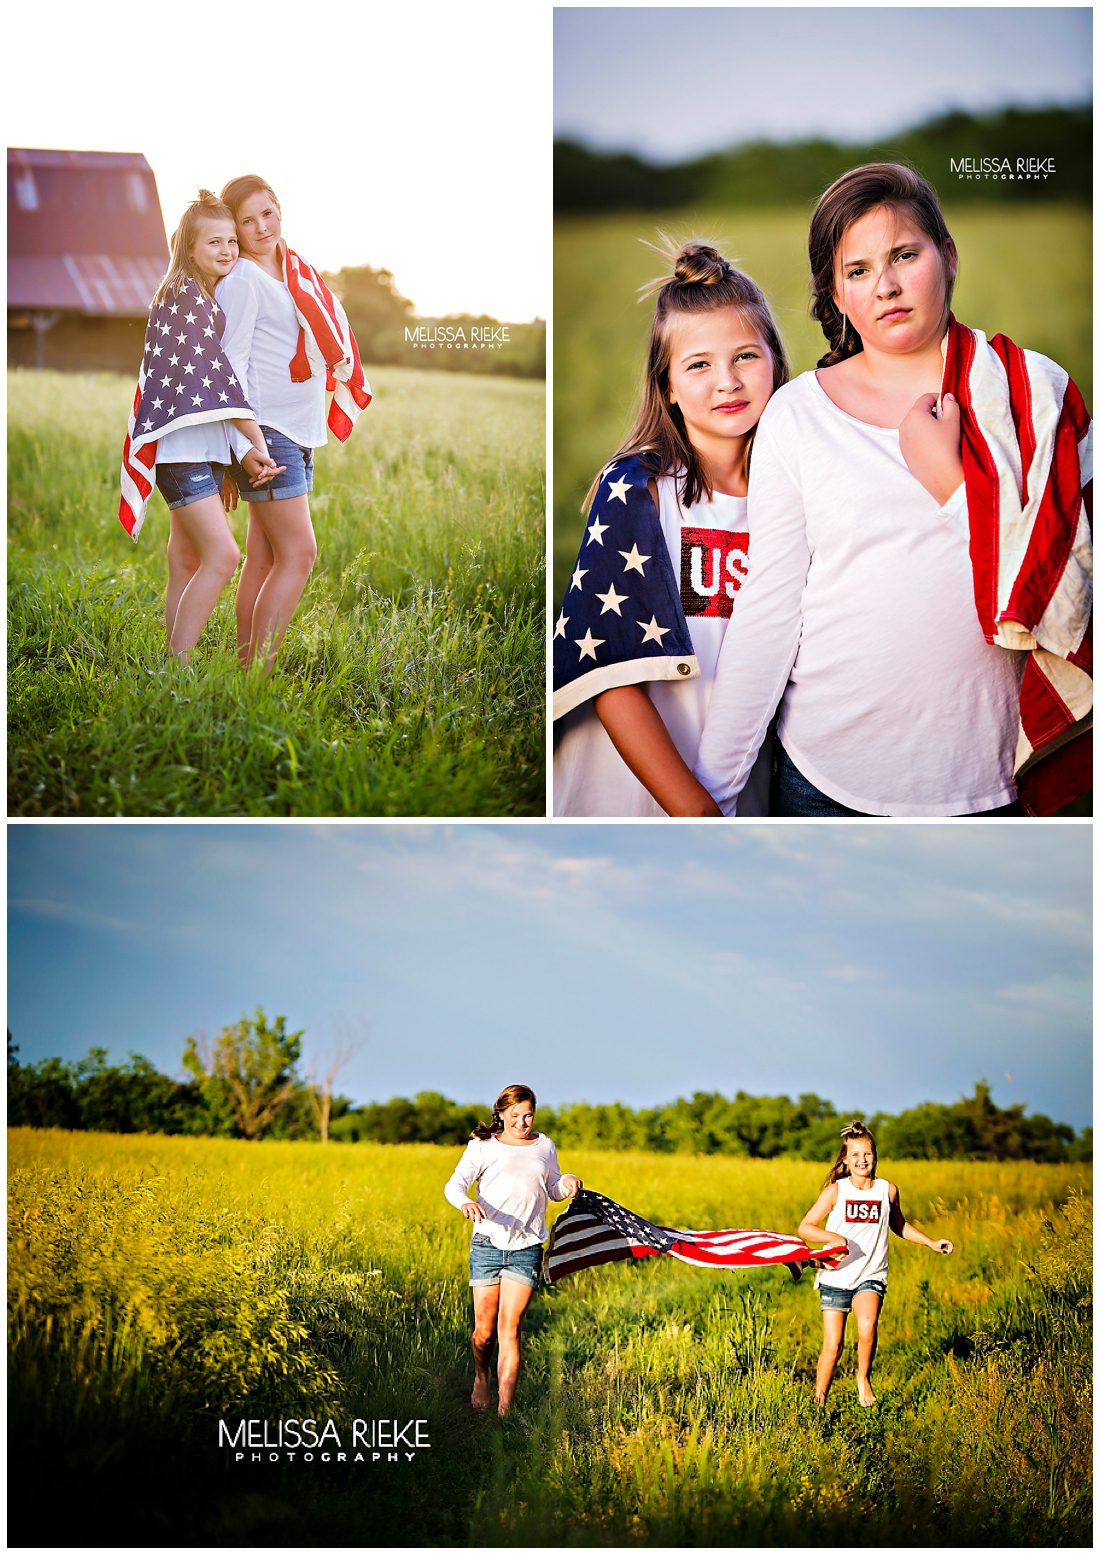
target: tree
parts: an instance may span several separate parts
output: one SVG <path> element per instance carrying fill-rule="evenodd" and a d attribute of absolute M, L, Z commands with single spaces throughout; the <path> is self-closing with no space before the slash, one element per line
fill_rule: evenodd
<path fill-rule="evenodd" d="M 365 1034 L 356 1034 L 347 1021 L 342 1021 L 339 1036 L 333 1045 L 311 1067 L 307 1080 L 307 1087 L 314 1118 L 322 1144 L 328 1144 L 333 1102 L 334 1088 L 337 1075 L 366 1042 Z"/>
<path fill-rule="evenodd" d="M 279 1016 L 270 1024 L 261 1007 L 252 1019 L 245 1017 L 224 1029 L 213 1044 L 201 1033 L 188 1038 L 182 1063 L 199 1085 L 213 1120 L 229 1121 L 234 1131 L 247 1139 L 259 1138 L 299 1083 L 294 1068 L 299 1058 L 304 1031 L 287 1032 L 285 1017 Z"/>

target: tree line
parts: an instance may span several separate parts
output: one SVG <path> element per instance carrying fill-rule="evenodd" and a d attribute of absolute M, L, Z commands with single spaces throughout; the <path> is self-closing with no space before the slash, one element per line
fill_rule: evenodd
<path fill-rule="evenodd" d="M 216 1038 L 188 1037 L 181 1060 L 186 1079 L 165 1076 L 147 1059 L 133 1052 L 123 1064 L 109 1064 L 107 1049 L 96 1047 L 75 1064 L 52 1057 L 24 1066 L 8 1033 L 8 1125 L 83 1130 L 355 1142 L 465 1144 L 476 1121 L 490 1119 L 485 1106 L 458 1103 L 436 1091 L 359 1105 L 335 1090 L 336 1077 L 358 1044 L 346 1040 L 332 1049 L 317 1070 L 301 1073 L 303 1031 L 289 1031 L 284 1016 L 269 1020 L 262 1009 L 225 1028 Z M 854 1116 L 811 1092 L 798 1096 L 754 1096 L 740 1090 L 732 1097 L 704 1091 L 659 1107 L 635 1109 L 620 1103 L 539 1106 L 538 1125 L 562 1147 L 825 1160 L 835 1155 L 841 1127 Z M 1092 1159 L 1092 1128 L 1077 1131 L 1019 1103 L 999 1108 L 986 1081 L 979 1080 L 970 1095 L 952 1103 L 925 1102 L 897 1113 L 858 1114 L 874 1130 L 881 1155 L 897 1159 L 1081 1161 Z"/>

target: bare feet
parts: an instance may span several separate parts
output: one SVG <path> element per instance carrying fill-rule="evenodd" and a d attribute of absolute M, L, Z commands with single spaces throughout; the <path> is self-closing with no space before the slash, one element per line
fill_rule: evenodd
<path fill-rule="evenodd" d="M 470 1399 L 471 1405 L 474 1409 L 483 1411 L 488 1409 L 490 1401 L 489 1392 L 489 1382 L 487 1377 L 483 1378 L 479 1376 L 475 1380 Z"/>
<path fill-rule="evenodd" d="M 862 1407 L 867 1408 L 874 1406 L 877 1402 L 877 1398 L 872 1389 L 868 1381 L 857 1381 L 857 1391 L 859 1402 Z"/>

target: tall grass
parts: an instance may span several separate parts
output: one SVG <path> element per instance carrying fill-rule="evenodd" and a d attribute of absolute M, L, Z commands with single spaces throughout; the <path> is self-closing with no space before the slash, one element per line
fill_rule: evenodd
<path fill-rule="evenodd" d="M 239 674 L 233 650 L 232 589 L 227 591 L 187 670 L 164 660 L 162 606 L 167 511 L 157 495 L 136 548 L 115 521 L 119 459 L 132 385 L 118 376 L 9 373 L 9 812 L 30 815 L 391 815 L 540 814 L 544 813 L 543 385 L 393 368 L 380 372 L 377 397 L 346 446 L 331 444 L 319 453 L 312 506 L 320 556 L 270 682 Z M 232 521 L 243 542 L 244 504 Z"/>
<path fill-rule="evenodd" d="M 1091 1201 L 1086 1168 L 899 1163 L 895 1171 L 910 1218 L 957 1243 L 952 1259 L 894 1242 L 875 1378 L 882 1405 L 869 1415 L 855 1404 L 851 1358 L 845 1355 L 827 1414 L 810 1403 L 821 1321 L 808 1279 L 795 1287 L 782 1272 L 713 1274 L 661 1259 L 588 1271 L 537 1297 L 529 1313 L 517 1415 L 502 1425 L 469 1411 L 467 1229 L 440 1193 L 459 1152 L 432 1146 L 262 1144 L 13 1130 L 10 1137 L 10 1385 L 12 1542 L 96 1544 L 803 1544 L 814 1539 L 877 1544 L 1078 1544 L 1091 1542 Z M 817 1193 L 822 1170 L 812 1165 L 582 1151 L 567 1161 L 590 1185 L 673 1224 L 793 1226 Z M 432 1447 L 401 1465 L 235 1464 L 216 1448 L 217 1418 L 426 1418 Z"/>

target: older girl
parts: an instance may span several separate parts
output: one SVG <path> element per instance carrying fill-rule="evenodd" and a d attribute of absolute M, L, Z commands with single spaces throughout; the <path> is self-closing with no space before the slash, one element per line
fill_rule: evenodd
<path fill-rule="evenodd" d="M 801 375 L 776 395 L 757 429 L 749 497 L 754 539 L 753 573 L 724 642 L 696 772 L 726 813 L 733 813 L 765 730 L 779 707 L 774 814 L 945 816 L 1015 812 L 1021 716 L 1035 728 L 1034 672 L 1046 673 L 1031 649 L 1054 649 L 1059 702 L 1069 721 L 1037 734 L 1035 745 L 1065 733 L 1088 710 L 1091 682 L 1074 666 L 1087 647 L 1090 560 L 1081 496 L 1091 474 L 1087 416 L 1076 390 L 1056 365 L 1030 352 L 1002 369 L 993 342 L 949 316 L 959 259 L 933 189 L 910 168 L 886 163 L 854 169 L 825 191 L 809 230 L 815 311 L 831 346 L 815 371 Z M 1055 500 L 1032 533 L 1054 457 L 1057 469 Z M 965 443 L 960 459 L 960 399 Z"/>
<path fill-rule="evenodd" d="M 772 393 L 789 376 L 785 352 L 765 297 L 754 281 L 707 244 L 692 242 L 666 255 L 673 272 L 648 288 L 657 292 L 638 419 L 623 447 L 594 483 L 587 500 L 590 521 L 554 633 L 555 718 L 554 809 L 557 815 L 654 816 L 719 815 L 718 807 L 692 773 L 718 653 L 750 567 L 755 567 L 755 522 L 750 523 L 745 497 L 750 447 L 757 422 Z M 766 813 L 766 771 L 758 813 Z"/>
<path fill-rule="evenodd" d="M 495 1337 L 497 1344 L 498 1413 L 505 1415 L 511 1409 L 520 1368 L 520 1331 L 524 1314 L 540 1278 L 542 1244 L 547 1237 L 546 1210 L 549 1199 L 562 1200 L 579 1192 L 583 1184 L 575 1175 L 561 1173 L 553 1141 L 533 1130 L 536 1097 L 530 1088 L 516 1083 L 505 1088 L 495 1102 L 490 1125 L 478 1124 L 443 1193 L 474 1227 L 470 1255 L 470 1282 L 474 1305 L 473 1351 L 476 1375 L 470 1403 L 478 1411 L 490 1407 L 490 1358 Z M 470 1201 L 467 1191 L 476 1181 L 477 1197 Z"/>
<path fill-rule="evenodd" d="M 318 275 L 288 248 L 282 237 L 280 205 L 266 180 L 247 174 L 226 184 L 221 196 L 234 216 L 242 259 L 218 287 L 218 301 L 227 313 L 226 347 L 245 378 L 248 394 L 282 473 L 259 491 L 237 473 L 239 496 L 250 506 L 245 558 L 237 593 L 238 656 L 244 665 L 259 661 L 268 672 L 304 589 L 317 552 L 308 499 L 313 485 L 313 450 L 326 441 L 326 387 L 339 380 L 327 425 L 341 439 L 348 437 L 356 416 L 371 398 L 344 310 Z"/>
<path fill-rule="evenodd" d="M 815 1400 L 824 1407 L 840 1355 L 848 1313 L 854 1312 L 858 1328 L 857 1393 L 861 1405 L 868 1408 L 877 1402 L 869 1380 L 877 1342 L 878 1316 L 887 1291 L 890 1233 L 945 1255 L 953 1252 L 953 1244 L 947 1239 L 931 1240 L 904 1219 L 897 1186 L 877 1176 L 877 1150 L 873 1134 L 861 1121 L 854 1120 L 842 1130 L 841 1145 L 820 1196 L 802 1220 L 798 1234 L 805 1240 L 837 1249 L 837 1257 L 814 1280 L 820 1295 L 824 1334 L 816 1375 Z"/>
<path fill-rule="evenodd" d="M 187 207 L 172 238 L 169 269 L 152 300 L 138 391 L 123 456 L 121 520 L 135 541 L 139 533 L 154 479 L 170 510 L 165 621 L 168 652 L 186 663 L 240 559 L 221 495 L 222 478 L 234 450 L 243 457 L 244 478 L 260 487 L 277 473 L 259 426 L 222 346 L 223 316 L 214 303 L 215 287 L 237 264 L 238 244 L 231 211 L 208 190 Z"/>

